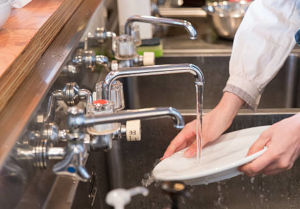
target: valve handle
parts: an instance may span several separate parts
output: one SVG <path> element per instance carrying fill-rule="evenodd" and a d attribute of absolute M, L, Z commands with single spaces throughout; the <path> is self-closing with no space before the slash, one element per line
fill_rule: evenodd
<path fill-rule="evenodd" d="M 83 165 L 87 157 L 87 153 L 86 149 L 83 144 L 73 144 L 68 146 L 67 154 L 63 160 L 55 164 L 52 171 L 58 175 L 64 175 L 74 177 L 79 180 L 82 181 L 87 181 L 90 177 L 86 169 Z"/>
<path fill-rule="evenodd" d="M 112 206 L 116 209 L 124 209 L 125 205 L 131 202 L 131 197 L 136 195 L 141 194 L 146 197 L 149 193 L 148 189 L 147 189 L 144 187 L 133 187 L 135 188 L 128 189 L 128 190 L 120 188 L 119 189 L 115 189 L 109 192 L 106 197 L 106 203 L 111 206 Z"/>

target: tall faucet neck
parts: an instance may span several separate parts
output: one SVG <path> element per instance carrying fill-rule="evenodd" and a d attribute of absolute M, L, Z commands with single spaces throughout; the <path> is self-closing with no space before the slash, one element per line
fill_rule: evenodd
<path fill-rule="evenodd" d="M 196 79 L 196 82 L 204 83 L 204 76 L 200 68 L 195 65 L 191 64 L 170 64 L 166 65 L 158 65 L 150 66 L 136 67 L 124 68 L 120 68 L 119 71 L 112 71 L 108 73 L 102 85 L 102 91 L 103 99 L 110 100 L 111 100 L 110 96 L 111 86 L 114 81 L 121 78 L 128 77 L 148 76 L 155 75 L 175 74 L 184 73 L 190 73 L 194 75 Z"/>
<path fill-rule="evenodd" d="M 161 24 L 177 26 L 184 27 L 189 34 L 191 40 L 192 39 L 193 40 L 197 38 L 197 33 L 195 29 L 189 21 L 177 19 L 166 18 L 162 18 L 150 16 L 145 16 L 135 15 L 130 17 L 129 17 L 126 22 L 124 32 L 125 30 L 125 34 L 131 35 L 132 25 L 135 22 L 139 22 L 155 24 Z"/>

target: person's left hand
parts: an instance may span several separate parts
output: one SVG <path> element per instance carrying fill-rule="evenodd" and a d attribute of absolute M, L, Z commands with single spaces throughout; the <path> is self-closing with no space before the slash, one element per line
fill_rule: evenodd
<path fill-rule="evenodd" d="M 249 150 L 248 155 L 250 155 L 261 150 L 267 145 L 267 151 L 259 157 L 253 161 L 241 167 L 240 170 L 250 176 L 254 176 L 261 173 L 268 175 L 276 174 L 285 170 L 291 169 L 295 161 L 298 157 L 300 153 L 300 114 L 297 114 L 291 117 L 274 124 L 269 128 L 263 132 Z"/>

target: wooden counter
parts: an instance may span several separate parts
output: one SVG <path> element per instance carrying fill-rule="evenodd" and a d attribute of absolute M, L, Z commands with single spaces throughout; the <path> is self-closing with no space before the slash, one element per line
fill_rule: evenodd
<path fill-rule="evenodd" d="M 31 0 L 33 1 L 23 8 L 19 9 L 13 9 L 10 17 L 0 31 L 0 111 L 1 111 L 18 87 L 21 84 L 31 71 L 34 66 L 57 34 L 82 2 L 84 0 Z"/>

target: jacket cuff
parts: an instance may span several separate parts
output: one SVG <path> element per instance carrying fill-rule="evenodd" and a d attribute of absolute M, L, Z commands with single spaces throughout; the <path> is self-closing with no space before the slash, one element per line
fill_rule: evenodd
<path fill-rule="evenodd" d="M 245 79 L 241 79 L 241 77 L 230 76 L 224 89 L 223 88 L 223 92 L 228 92 L 232 93 L 236 95 L 246 102 L 247 106 L 253 110 L 256 110 L 258 106 L 261 97 L 261 93 L 253 83 L 255 83 Z"/>

